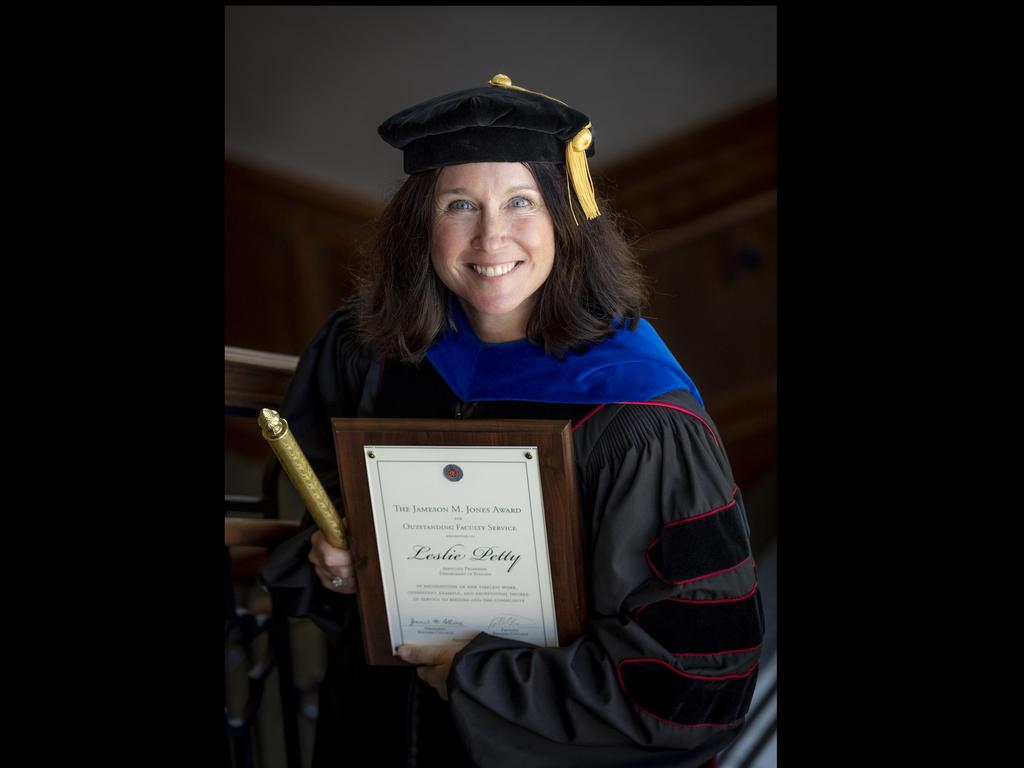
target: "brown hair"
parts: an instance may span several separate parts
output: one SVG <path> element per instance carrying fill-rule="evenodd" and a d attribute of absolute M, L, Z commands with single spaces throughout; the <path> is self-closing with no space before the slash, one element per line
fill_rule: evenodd
<path fill-rule="evenodd" d="M 628 322 L 630 330 L 635 328 L 647 299 L 647 285 L 638 262 L 607 201 L 599 198 L 601 216 L 589 221 L 577 210 L 578 226 L 569 209 L 564 164 L 524 163 L 532 172 L 552 220 L 555 233 L 555 258 L 551 273 L 539 290 L 538 300 L 526 328 L 527 337 L 550 354 L 562 358 L 567 350 L 599 342 L 613 334 L 612 317 Z M 430 259 L 435 187 L 439 172 L 437 168 L 409 176 L 375 222 L 373 234 L 364 252 L 362 273 L 358 278 L 360 339 L 392 358 L 418 363 L 452 320 L 448 315 L 448 290 L 435 273 Z"/>

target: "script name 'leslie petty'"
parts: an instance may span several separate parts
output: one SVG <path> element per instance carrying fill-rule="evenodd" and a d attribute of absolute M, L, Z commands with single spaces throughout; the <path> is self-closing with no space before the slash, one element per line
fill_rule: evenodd
<path fill-rule="evenodd" d="M 510 563 L 506 572 L 511 572 L 522 556 L 509 550 L 497 551 L 494 547 L 488 546 L 477 547 L 469 554 L 459 551 L 465 545 L 459 544 L 453 544 L 445 550 L 436 553 L 431 551 L 431 547 L 423 545 L 414 545 L 414 553 L 406 559 L 425 560 L 461 560 L 466 559 L 478 561 L 504 561 Z"/>

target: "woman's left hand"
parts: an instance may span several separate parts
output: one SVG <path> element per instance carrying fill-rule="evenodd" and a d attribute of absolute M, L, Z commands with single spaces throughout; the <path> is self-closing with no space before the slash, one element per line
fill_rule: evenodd
<path fill-rule="evenodd" d="M 448 701 L 446 682 L 454 656 L 471 641 L 466 640 L 442 645 L 422 645 L 406 644 L 398 647 L 399 655 L 405 662 L 418 665 L 417 674 L 424 681 L 436 689 L 442 700 Z"/>

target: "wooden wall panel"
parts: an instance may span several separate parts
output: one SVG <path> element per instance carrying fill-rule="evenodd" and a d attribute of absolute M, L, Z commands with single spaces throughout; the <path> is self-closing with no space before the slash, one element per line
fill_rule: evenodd
<path fill-rule="evenodd" d="M 600 175 L 607 184 L 618 206 L 633 218 L 642 232 L 650 234 L 710 215 L 775 188 L 776 184 L 776 134 L 777 100 L 770 99 L 644 150 L 604 170 Z"/>
<path fill-rule="evenodd" d="M 777 311 L 776 293 L 777 275 L 775 210 L 771 208 L 750 216 L 725 223 L 689 241 L 648 252 L 644 256 L 646 271 L 655 283 L 648 317 L 666 342 L 709 397 L 771 374 L 776 370 L 777 341 L 775 328 Z"/>
<path fill-rule="evenodd" d="M 359 247 L 370 233 L 368 227 L 380 208 L 363 200 L 227 160 L 225 164 L 225 345 L 298 355 L 327 316 L 353 289 L 352 271 L 357 268 Z"/>

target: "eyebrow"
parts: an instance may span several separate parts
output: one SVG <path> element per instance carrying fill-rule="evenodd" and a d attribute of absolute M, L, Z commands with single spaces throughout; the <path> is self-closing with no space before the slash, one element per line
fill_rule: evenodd
<path fill-rule="evenodd" d="M 520 185 L 506 189 L 504 194 L 506 194 L 523 190 L 537 192 L 536 187 L 528 185 Z M 470 194 L 470 191 L 465 188 L 460 187 L 441 191 L 443 192 L 437 193 L 441 196 L 449 194 Z"/>

